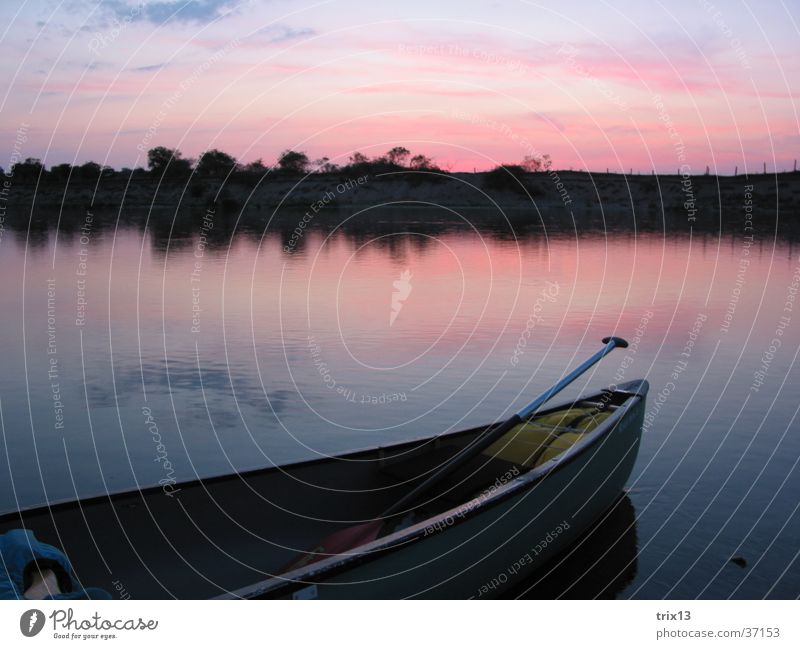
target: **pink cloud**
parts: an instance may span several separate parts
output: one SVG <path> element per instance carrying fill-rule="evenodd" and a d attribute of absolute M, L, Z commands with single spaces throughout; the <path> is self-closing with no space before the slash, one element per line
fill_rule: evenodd
<path fill-rule="evenodd" d="M 415 84 L 396 82 L 388 82 L 377 85 L 365 86 L 360 86 L 348 89 L 346 92 L 353 94 L 403 94 L 425 96 L 475 97 L 480 97 L 493 96 L 496 94 L 489 90 L 477 89 L 432 87 L 427 84 Z"/>

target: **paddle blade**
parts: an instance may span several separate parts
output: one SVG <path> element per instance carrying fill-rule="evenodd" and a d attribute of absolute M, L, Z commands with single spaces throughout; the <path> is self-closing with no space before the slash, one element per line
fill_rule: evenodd
<path fill-rule="evenodd" d="M 313 548 L 285 566 L 281 572 L 285 573 L 308 565 L 337 554 L 341 554 L 361 545 L 371 542 L 377 538 L 383 525 L 383 521 L 379 520 L 350 527 L 336 532 L 323 539 Z"/>

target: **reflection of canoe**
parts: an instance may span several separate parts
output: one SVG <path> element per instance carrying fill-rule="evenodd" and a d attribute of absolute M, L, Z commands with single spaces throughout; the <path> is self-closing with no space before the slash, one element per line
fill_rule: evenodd
<path fill-rule="evenodd" d="M 0 532 L 22 526 L 33 529 L 41 540 L 64 548 L 84 585 L 125 592 L 134 598 L 275 597 L 464 597 L 493 594 L 534 571 L 577 539 L 619 496 L 637 455 L 648 382 L 636 381 L 543 412 L 508 434 L 434 490 L 392 530 L 370 543 L 275 577 L 287 563 L 331 533 L 376 516 L 488 427 L 479 428 L 327 458 L 175 485 L 169 495 L 158 488 L 63 503 L 0 516 Z"/>
<path fill-rule="evenodd" d="M 623 494 L 575 543 L 529 577 L 503 593 L 503 598 L 538 599 L 611 599 L 620 594 L 634 579 L 637 573 L 638 562 L 637 558 L 638 550 L 635 510 L 628 494 Z"/>

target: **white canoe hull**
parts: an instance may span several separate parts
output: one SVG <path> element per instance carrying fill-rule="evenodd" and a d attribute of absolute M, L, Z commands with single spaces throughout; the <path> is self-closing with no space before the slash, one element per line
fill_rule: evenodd
<path fill-rule="evenodd" d="M 234 593 L 235 597 L 279 597 L 337 599 L 415 598 L 488 598 L 525 579 L 575 542 L 620 496 L 635 464 L 640 441 L 647 383 L 640 395 L 631 399 L 631 403 L 585 446 L 554 460 L 552 466 L 542 467 L 545 476 L 537 476 L 535 470 L 501 486 L 488 498 L 493 499 L 506 489 L 514 493 L 489 506 L 474 507 L 468 503 L 421 525 L 413 539 L 389 548 L 384 540 L 365 546 L 364 556 L 337 564 L 334 558 L 309 575 L 289 575 Z"/>

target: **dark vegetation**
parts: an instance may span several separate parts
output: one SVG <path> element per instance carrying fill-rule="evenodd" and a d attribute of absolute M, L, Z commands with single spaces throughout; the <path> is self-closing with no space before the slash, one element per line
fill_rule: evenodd
<path fill-rule="evenodd" d="M 274 219 L 285 219 L 289 233 L 297 226 L 298 216 L 330 194 L 328 217 L 335 221 L 337 208 L 357 206 L 365 221 L 374 220 L 374 211 L 361 209 L 373 205 L 381 205 L 381 219 L 399 228 L 421 204 L 444 207 L 436 216 L 427 214 L 431 227 L 451 227 L 462 219 L 446 211 L 470 209 L 469 219 L 489 230 L 494 222 L 514 221 L 516 233 L 528 228 L 551 231 L 579 229 L 670 232 L 743 232 L 745 186 L 753 185 L 752 208 L 762 232 L 778 232 L 783 236 L 800 237 L 800 172 L 727 176 L 703 174 L 693 176 L 552 171 L 549 156 L 527 157 L 517 164 L 502 164 L 487 172 L 460 173 L 441 168 L 432 158 L 399 145 L 372 159 L 357 151 L 340 164 L 325 157 L 313 160 L 303 151 L 285 150 L 271 164 L 259 159 L 245 164 L 219 149 L 206 150 L 195 159 L 185 157 L 179 150 L 158 146 L 147 151 L 147 168 L 115 169 L 92 161 L 80 165 L 58 164 L 46 169 L 40 160 L 30 157 L 8 169 L 0 195 L 0 227 L 48 228 L 53 222 L 67 228 L 73 219 L 78 228 L 87 210 L 110 222 L 122 218 L 148 222 L 150 228 L 165 226 L 164 237 L 176 227 L 196 227 L 209 207 L 215 210 L 218 232 L 225 232 L 225 223 L 263 228 L 264 219 L 270 219 L 270 228 L 279 227 Z M 326 218 L 315 218 L 312 227 L 325 227 Z M 352 191 L 336 191 L 339 185 L 356 188 Z M 388 205 L 397 213 L 387 217 Z"/>
<path fill-rule="evenodd" d="M 308 206 L 332 188 L 353 184 L 379 199 L 393 194 L 382 194 L 382 188 L 391 183 L 406 185 L 413 198 L 422 186 L 440 186 L 452 180 L 454 174 L 442 168 L 429 156 L 396 145 L 381 156 L 371 157 L 356 151 L 340 164 L 326 157 L 312 160 L 304 151 L 284 150 L 272 164 L 259 159 L 245 164 L 220 149 L 208 149 L 195 158 L 185 157 L 179 149 L 157 146 L 147 151 L 147 167 L 115 169 L 92 161 L 80 165 L 56 164 L 47 169 L 38 158 L 28 158 L 15 164 L 5 174 L 6 190 L 5 201 L 15 219 L 23 218 L 33 206 L 37 212 L 52 210 L 103 208 L 110 211 L 125 208 L 221 209 L 231 211 L 244 208 L 260 210 L 278 206 L 285 207 Z M 469 181 L 487 189 L 525 198 L 542 193 L 534 188 L 533 172 L 548 170 L 550 163 L 548 156 L 541 160 L 528 157 L 519 164 L 501 165 L 487 174 L 485 183 L 478 178 Z M 329 206 L 354 198 L 347 192 L 336 191 Z M 440 201 L 446 203 L 451 200 L 442 195 Z"/>
<path fill-rule="evenodd" d="M 147 168 L 124 168 L 117 170 L 92 161 L 79 165 L 65 163 L 53 165 L 48 171 L 39 158 L 28 158 L 13 165 L 6 175 L 16 182 L 29 183 L 65 183 L 69 182 L 92 183 L 105 179 L 120 178 L 135 180 L 156 179 L 162 181 L 189 181 L 193 179 L 268 180 L 270 176 L 283 178 L 334 174 L 351 177 L 404 173 L 410 176 L 419 171 L 413 182 L 436 182 L 450 173 L 438 166 L 432 158 L 420 153 L 414 154 L 402 145 L 394 147 L 381 156 L 371 158 L 359 152 L 353 153 L 345 164 L 334 163 L 327 156 L 312 161 L 305 152 L 290 150 L 283 151 L 273 165 L 267 165 L 261 158 L 244 165 L 231 155 L 217 149 L 204 150 L 196 159 L 183 157 L 181 150 L 158 146 L 149 150 L 147 156 Z M 549 157 L 544 155 L 544 161 L 528 157 L 520 164 L 500 165 L 490 173 L 497 189 L 509 188 L 515 190 L 527 173 L 549 169 Z"/>
<path fill-rule="evenodd" d="M 431 157 L 397 145 L 376 158 L 356 151 L 341 164 L 324 157 L 312 160 L 304 151 L 284 150 L 272 164 L 259 159 L 245 164 L 220 149 L 208 149 L 195 158 L 185 157 L 179 149 L 157 146 L 147 151 L 147 167 L 115 169 L 92 161 L 80 165 L 56 164 L 47 169 L 38 158 L 28 158 L 15 164 L 4 174 L 6 186 L 2 218 L 24 219 L 34 207 L 39 219 L 68 210 L 103 209 L 112 214 L 119 210 L 165 208 L 198 210 L 219 209 L 230 212 L 245 208 L 257 211 L 279 208 L 308 207 L 327 193 L 333 197 L 325 204 L 334 207 L 340 202 L 353 200 L 355 192 L 330 190 L 339 186 L 354 186 L 379 199 L 393 195 L 382 193 L 387 184 L 398 183 L 407 187 L 411 200 L 422 185 L 439 186 L 452 180 L 454 174 L 439 167 Z M 489 189 L 523 197 L 536 195 L 530 173 L 549 168 L 549 159 L 539 160 L 527 157 L 520 165 L 501 165 L 489 173 Z M 440 202 L 452 200 L 442 196 Z"/>

